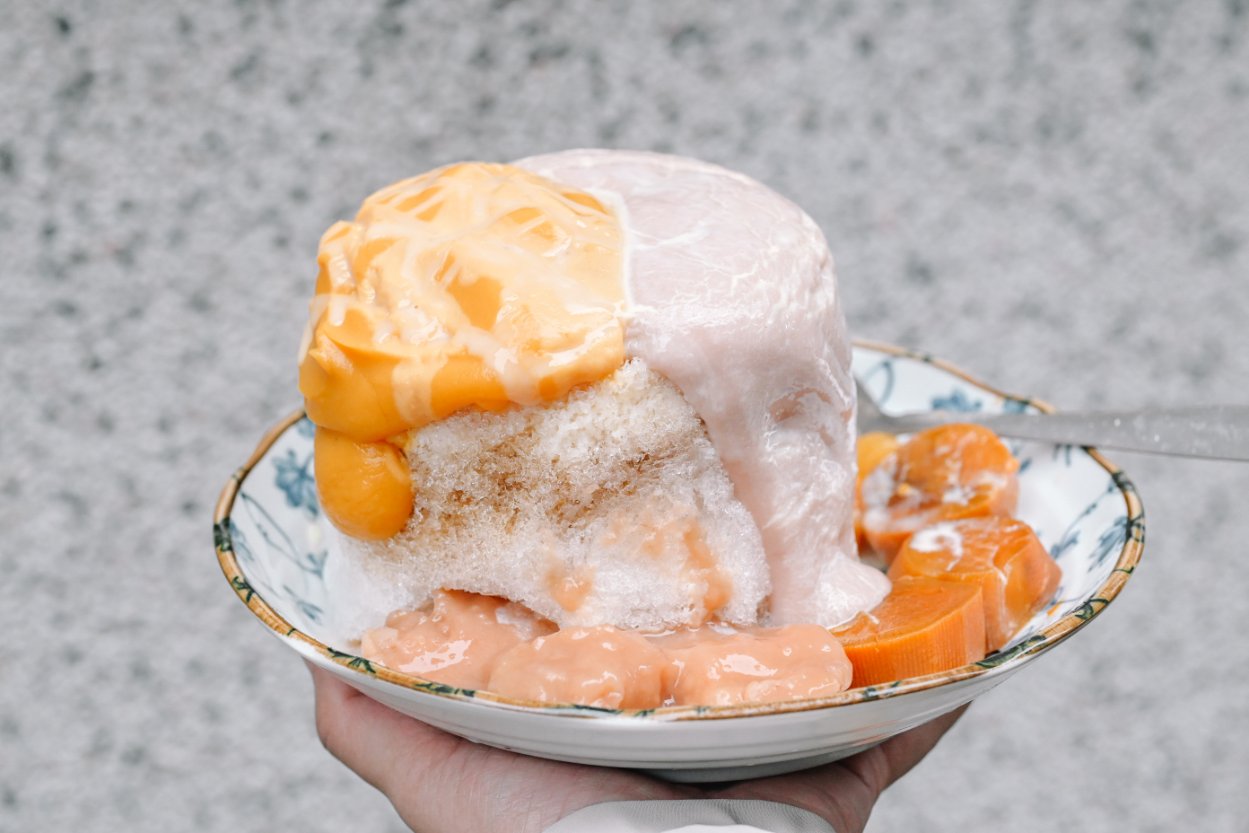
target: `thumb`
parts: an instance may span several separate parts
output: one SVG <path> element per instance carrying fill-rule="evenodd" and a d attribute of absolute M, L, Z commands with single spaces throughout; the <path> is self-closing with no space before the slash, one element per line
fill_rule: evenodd
<path fill-rule="evenodd" d="M 460 740 L 392 710 L 351 687 L 329 672 L 309 664 L 316 695 L 316 726 L 321 742 L 332 755 L 374 787 L 389 795 L 401 786 L 395 780 L 401 776 L 403 790 L 427 781 L 422 775 L 436 762 L 447 758 Z"/>

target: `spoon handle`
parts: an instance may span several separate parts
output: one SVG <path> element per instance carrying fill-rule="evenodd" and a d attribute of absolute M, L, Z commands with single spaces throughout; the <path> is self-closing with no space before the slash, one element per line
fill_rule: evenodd
<path fill-rule="evenodd" d="M 1000 435 L 1015 438 L 1178 456 L 1249 462 L 1249 406 L 1218 405 L 1206 407 L 1112 412 L 1065 412 L 1054 414 L 987 414 L 941 411 L 895 415 L 889 418 L 890 428 L 899 434 L 951 422 L 973 422 L 990 428 Z"/>

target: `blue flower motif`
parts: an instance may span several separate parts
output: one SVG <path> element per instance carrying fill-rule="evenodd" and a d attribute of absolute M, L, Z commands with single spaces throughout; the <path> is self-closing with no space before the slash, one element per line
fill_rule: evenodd
<path fill-rule="evenodd" d="M 319 578 L 323 578 L 324 570 L 328 555 L 328 550 L 322 550 L 318 552 L 305 552 L 301 566 L 305 571 Z"/>
<path fill-rule="evenodd" d="M 1062 539 L 1051 546 L 1050 551 L 1051 557 L 1057 560 L 1066 552 L 1077 544 L 1079 540 L 1079 529 L 1069 529 Z"/>
<path fill-rule="evenodd" d="M 1094 513 L 1101 502 L 1102 498 L 1114 491 L 1113 484 L 1110 489 L 1089 504 L 1071 523 L 1060 540 L 1052 546 L 1050 554 L 1056 560 L 1079 541 L 1079 524 Z M 1065 447 L 1070 451 L 1070 445 Z"/>
<path fill-rule="evenodd" d="M 247 493 L 240 493 L 239 502 L 252 524 L 248 531 L 256 533 L 263 546 L 259 546 L 260 551 L 268 554 L 250 565 L 247 576 L 249 582 L 260 595 L 271 602 L 282 595 L 291 601 L 307 621 L 318 625 L 323 617 L 321 608 L 307 599 L 315 582 L 322 582 L 328 551 L 310 552 L 298 547 L 290 533 L 261 503 Z M 279 556 L 298 569 L 298 573 L 292 573 L 274 559 Z M 276 593 L 274 587 L 280 588 L 281 594 Z"/>
<path fill-rule="evenodd" d="M 969 412 L 980 411 L 983 407 L 983 402 L 978 399 L 972 400 L 961 388 L 955 388 L 949 395 L 931 397 L 931 409 L 940 410 L 962 412 Z"/>
<path fill-rule="evenodd" d="M 1129 519 L 1126 515 L 1116 518 L 1112 525 L 1104 530 L 1100 536 L 1093 550 L 1088 572 L 1093 572 L 1101 567 L 1109 556 L 1120 551 L 1127 540 Z"/>
<path fill-rule="evenodd" d="M 1062 459 L 1065 466 L 1070 467 L 1072 464 L 1072 455 L 1074 447 L 1071 445 L 1064 444 L 1062 445 L 1055 445 L 1052 454 L 1052 459 L 1057 460 Z"/>
<path fill-rule="evenodd" d="M 231 517 L 228 521 L 229 533 L 233 548 L 240 562 L 244 564 L 251 564 L 255 562 L 255 557 L 242 531 Z"/>
<path fill-rule="evenodd" d="M 1008 397 L 1002 402 L 1002 413 L 1013 414 L 1025 413 L 1032 410 L 1032 404 L 1027 400 Z"/>
<path fill-rule="evenodd" d="M 309 419 L 305 417 L 297 422 L 295 427 L 299 435 L 308 438 L 312 438 L 315 433 L 315 424 Z"/>
<path fill-rule="evenodd" d="M 883 408 L 888 404 L 893 392 L 895 375 L 892 359 L 885 359 L 860 376 L 860 381 L 874 396 L 878 405 Z M 883 378 L 883 382 L 878 386 L 873 383 L 874 378 L 879 375 Z"/>
<path fill-rule="evenodd" d="M 276 552 L 305 573 L 320 577 L 324 568 L 325 554 L 314 554 L 303 551 L 297 546 L 287 530 L 261 503 L 245 493 L 240 493 L 240 500 L 259 534 L 271 552 Z"/>
<path fill-rule="evenodd" d="M 305 600 L 297 592 L 287 585 L 283 585 L 283 590 L 287 596 L 307 619 L 314 623 L 321 623 L 323 612 L 322 608 Z"/>
<path fill-rule="evenodd" d="M 312 470 L 313 456 L 310 452 L 301 464 L 294 450 L 288 448 L 285 456 L 273 459 L 276 470 L 275 485 L 285 494 L 288 505 L 294 508 L 302 508 L 312 517 L 319 515 L 319 506 Z"/>

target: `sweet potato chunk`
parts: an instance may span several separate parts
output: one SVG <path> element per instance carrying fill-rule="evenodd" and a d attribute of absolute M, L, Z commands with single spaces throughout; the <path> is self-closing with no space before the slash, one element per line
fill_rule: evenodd
<path fill-rule="evenodd" d="M 902 547 L 888 571 L 893 581 L 908 577 L 923 577 L 974 584 L 982 589 L 985 610 L 987 649 L 991 652 L 1001 649 L 1020 628 L 1051 599 L 1061 579 L 1061 569 L 1026 523 L 1006 517 L 985 517 L 939 522 L 912 535 Z"/>
<path fill-rule="evenodd" d="M 1018 494 L 1018 462 L 998 437 L 989 429 L 973 424 L 948 424 L 920 432 L 879 463 L 866 477 L 861 488 L 863 499 L 863 529 L 868 545 L 889 563 L 913 532 L 938 521 L 1012 514 L 1016 506 Z"/>

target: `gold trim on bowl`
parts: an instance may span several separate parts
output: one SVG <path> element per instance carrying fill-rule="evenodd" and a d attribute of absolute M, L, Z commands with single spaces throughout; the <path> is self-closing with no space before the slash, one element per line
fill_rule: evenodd
<path fill-rule="evenodd" d="M 982 661 L 941 672 L 880 685 L 847 690 L 831 696 L 782 702 L 728 706 L 673 706 L 644 710 L 615 710 L 564 704 L 546 704 L 505 697 L 491 692 L 459 689 L 380 666 L 360 657 L 333 649 L 299 630 L 277 614 L 247 580 L 236 559 L 228 524 L 234 501 L 246 477 L 279 437 L 305 416 L 302 408 L 287 416 L 266 432 L 248 460 L 232 474 L 222 491 L 214 511 L 214 542 L 219 565 L 233 590 L 253 614 L 280 637 L 303 642 L 328 659 L 354 672 L 430 695 L 461 700 L 478 700 L 516 708 L 535 709 L 560 715 L 585 718 L 608 715 L 642 719 L 703 720 L 778 714 L 842 706 L 894 697 L 994 673 L 1050 650 L 1099 614 L 1117 597 L 1144 553 L 1144 510 L 1134 485 L 1119 468 L 1092 447 L 1083 449 L 1108 473 L 1126 502 L 1128 526 L 1120 554 L 1107 580 L 1077 609 L 1005 652 L 991 655 Z M 1012 395 L 985 383 L 952 364 L 925 354 L 883 343 L 855 339 L 855 346 L 889 355 L 927 362 L 993 395 L 1030 405 L 1050 414 L 1055 408 L 1036 399 Z"/>

